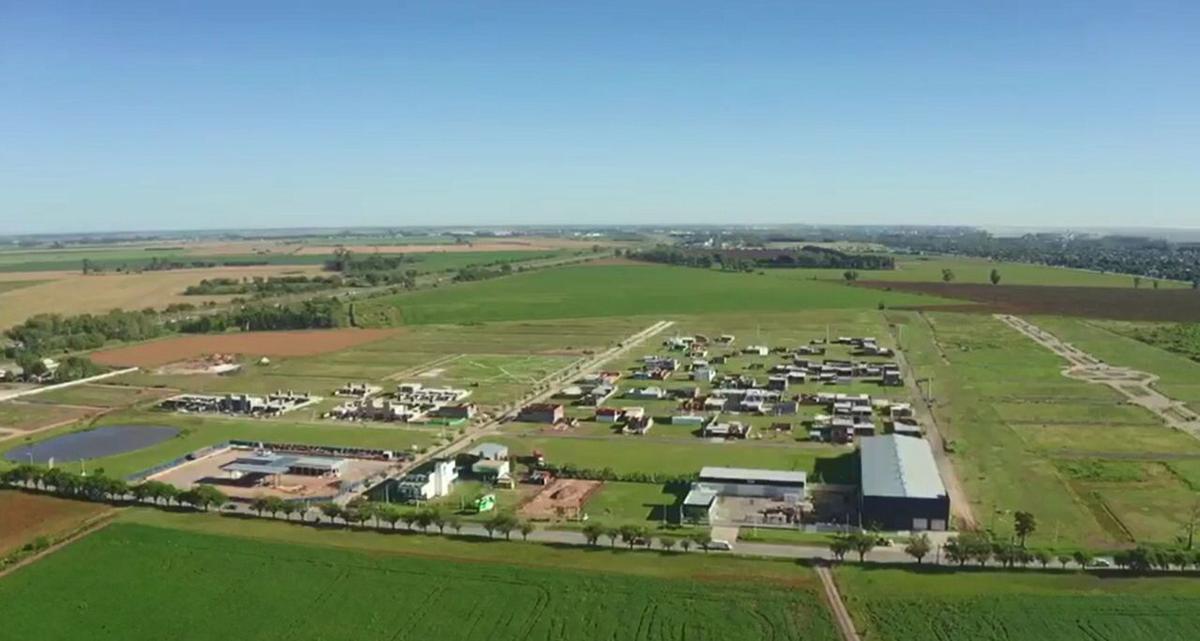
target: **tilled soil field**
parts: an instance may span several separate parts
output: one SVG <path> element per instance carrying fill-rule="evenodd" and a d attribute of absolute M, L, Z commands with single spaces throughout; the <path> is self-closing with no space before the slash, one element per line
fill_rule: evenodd
<path fill-rule="evenodd" d="M 1200 291 L 1188 289 L 1151 289 L 1088 287 L 971 284 L 963 283 L 862 281 L 857 285 L 875 289 L 919 293 L 972 302 L 959 306 L 936 306 L 928 309 L 984 313 L 1040 314 L 1136 321 L 1160 321 L 1179 322 L 1200 321 Z"/>
<path fill-rule="evenodd" d="M 331 330 L 255 332 L 213 335 L 199 335 L 183 336 L 95 352 L 90 356 L 95 363 L 112 366 L 155 367 L 212 353 L 237 354 L 252 356 L 309 356 L 341 350 L 388 337 L 397 331 L 389 329 L 337 329 Z"/>

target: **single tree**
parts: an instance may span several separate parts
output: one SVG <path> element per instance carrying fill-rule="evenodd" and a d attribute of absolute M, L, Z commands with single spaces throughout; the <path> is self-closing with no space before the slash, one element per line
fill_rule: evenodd
<path fill-rule="evenodd" d="M 1045 569 L 1052 559 L 1052 555 L 1047 550 L 1039 549 L 1033 552 L 1035 560 Z"/>
<path fill-rule="evenodd" d="M 905 552 L 916 560 L 919 565 L 923 562 L 923 558 L 929 554 L 932 549 L 932 544 L 928 534 L 922 533 L 911 538 L 905 548 Z"/>
<path fill-rule="evenodd" d="M 582 532 L 586 540 L 589 545 L 596 545 L 600 537 L 604 535 L 605 531 L 605 527 L 598 523 L 594 522 L 590 522 L 583 525 Z"/>
<path fill-rule="evenodd" d="M 992 285 L 998 285 L 1001 281 L 1001 274 L 997 269 L 993 268 L 990 273 L 989 279 Z"/>
<path fill-rule="evenodd" d="M 942 268 L 942 280 L 947 283 L 951 282 L 955 279 L 955 275 L 952 269 L 948 268 Z"/>
<path fill-rule="evenodd" d="M 857 280 L 860 274 L 855 270 L 848 270 L 843 273 L 843 277 L 845 281 L 849 282 L 853 282 Z"/>
<path fill-rule="evenodd" d="M 535 531 L 535 527 L 533 523 L 529 521 L 521 521 L 518 526 L 518 529 L 522 536 L 523 540 L 527 541 L 530 534 Z"/>
<path fill-rule="evenodd" d="M 1061 554 L 1057 556 L 1056 560 L 1060 563 L 1061 567 L 1065 569 L 1068 563 L 1072 561 L 1072 556 L 1065 554 Z"/>
<path fill-rule="evenodd" d="M 616 541 L 620 538 L 621 534 L 620 529 L 613 527 L 604 527 L 604 536 L 608 538 L 610 542 L 610 547 L 615 547 Z"/>
<path fill-rule="evenodd" d="M 249 507 L 261 517 L 269 508 L 269 504 L 267 498 L 262 496 L 259 496 L 252 499 Z"/>
<path fill-rule="evenodd" d="M 1027 537 L 1036 531 L 1037 527 L 1036 518 L 1031 512 L 1025 511 L 1017 511 L 1014 515 L 1014 530 L 1018 537 L 1021 547 L 1025 547 L 1026 543 Z"/>
<path fill-rule="evenodd" d="M 319 508 L 321 513 L 327 518 L 328 518 L 331 524 L 335 523 L 337 518 L 343 517 L 343 512 L 341 507 L 334 503 L 322 503 Z"/>
<path fill-rule="evenodd" d="M 692 544 L 692 540 L 687 537 L 683 537 L 679 542 L 681 549 L 685 552 L 690 551 Z"/>
<path fill-rule="evenodd" d="M 1094 557 L 1091 553 L 1083 550 L 1080 550 L 1073 553 L 1072 558 L 1079 566 L 1082 570 L 1090 565 Z"/>
<path fill-rule="evenodd" d="M 872 532 L 864 532 L 851 535 L 851 545 L 853 549 L 858 555 L 860 563 L 865 561 L 865 555 L 876 547 L 878 536 Z"/>
<path fill-rule="evenodd" d="M 676 538 L 669 536 L 659 536 L 659 542 L 662 549 L 669 552 L 675 547 L 676 543 Z"/>
<path fill-rule="evenodd" d="M 830 541 L 829 546 L 830 551 L 836 560 L 840 561 L 844 560 L 845 555 L 852 549 L 851 541 L 849 536 L 842 534 L 835 534 Z"/>
<path fill-rule="evenodd" d="M 461 534 L 462 529 L 463 525 L 461 518 L 456 515 L 450 515 L 446 520 L 447 525 L 453 529 L 457 534 Z"/>
<path fill-rule="evenodd" d="M 712 540 L 711 534 L 706 531 L 701 531 L 692 535 L 692 540 L 706 552 L 709 551 Z"/>

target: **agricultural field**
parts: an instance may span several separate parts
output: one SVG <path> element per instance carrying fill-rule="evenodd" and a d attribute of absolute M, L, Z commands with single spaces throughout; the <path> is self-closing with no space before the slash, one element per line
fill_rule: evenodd
<path fill-rule="evenodd" d="M 95 363 L 116 367 L 153 367 L 210 354 L 243 354 L 254 357 L 305 356 L 338 351 L 387 337 L 389 331 L 348 329 L 262 332 L 243 332 L 222 334 L 173 336 L 122 347 L 100 350 L 89 354 Z"/>
<path fill-rule="evenodd" d="M 865 632 L 864 638 L 880 641 L 907 641 L 913 639 L 1000 641 L 1185 641 L 1193 639 L 1200 626 L 1200 588 L 1192 577 L 1129 578 L 1069 572 L 956 572 L 932 570 L 921 572 L 899 569 L 859 567 L 847 564 L 836 569 L 836 578 L 858 628 Z"/>
<path fill-rule="evenodd" d="M 901 282 L 943 282 L 943 269 L 949 269 L 953 274 L 955 283 L 990 284 L 990 273 L 995 268 L 1001 275 L 1001 285 L 1024 285 L 1078 287 L 1101 287 L 1134 288 L 1133 276 L 1127 275 L 1022 263 L 1000 262 L 968 257 L 915 257 L 897 256 L 896 269 L 889 271 L 861 271 L 860 280 L 896 281 Z M 1160 288 L 1185 288 L 1191 285 L 1177 281 L 1161 280 L 1159 284 Z M 1151 279 L 1145 278 L 1142 287 L 1151 288 Z M 841 271 L 830 276 L 841 278 Z"/>
<path fill-rule="evenodd" d="M 224 302 L 232 298 L 228 296 L 183 296 L 183 289 L 206 278 L 227 278 L 260 277 L 318 273 L 318 266 L 267 266 L 227 268 L 193 269 L 125 274 L 116 273 L 84 275 L 77 270 L 72 272 L 38 272 L 32 276 L 45 279 L 38 284 L 6 291 L 0 290 L 0 328 L 16 325 L 32 315 L 43 313 L 76 314 L 105 312 L 115 308 L 128 309 L 161 308 L 174 303 L 189 303 L 199 305 L 206 301 Z"/>
<path fill-rule="evenodd" d="M 595 571 L 433 559 L 222 537 L 119 523 L 86 538 L 0 582 L 0 613 L 10 634 L 31 638 L 160 639 L 164 629 L 188 639 L 273 638 L 284 628 L 288 639 L 323 639 L 339 636 L 352 627 L 356 639 L 426 638 L 487 639 L 500 638 L 551 639 L 634 638 L 785 639 L 825 640 L 837 638 L 805 571 L 796 568 L 794 581 L 694 581 Z M 213 616 L 214 609 L 233 604 L 225 616 Z M 81 574 L 76 570 L 82 563 L 95 570 Z"/>
<path fill-rule="evenodd" d="M 492 280 L 374 299 L 361 304 L 355 315 L 368 325 L 378 319 L 391 319 L 392 310 L 398 310 L 405 324 L 458 323 L 489 321 L 603 317 L 642 315 L 773 312 L 831 309 L 874 309 L 879 306 L 934 305 L 944 301 L 933 297 L 876 291 L 817 280 L 799 280 L 779 270 L 756 273 L 729 273 L 651 264 L 604 264 L 562 267 Z"/>
<path fill-rule="evenodd" d="M 1170 542 L 1179 534 L 1186 510 L 1197 496 L 1175 475 L 1156 463 L 1134 475 L 1111 475 L 1111 464 L 1128 461 L 1149 463 L 1200 458 L 1200 441 L 1166 426 L 1148 412 L 1129 404 L 1111 389 L 1066 378 L 1060 374 L 1066 362 L 991 317 L 949 313 L 888 312 L 889 320 L 904 327 L 906 354 L 920 377 L 932 377 L 939 425 L 950 442 L 955 463 L 969 495 L 978 524 L 1007 534 L 1014 510 L 1029 510 L 1037 516 L 1040 525 L 1032 540 L 1036 545 L 1085 545 L 1104 548 L 1139 542 Z"/>
<path fill-rule="evenodd" d="M 101 504 L 71 500 L 15 491 L 5 490 L 0 492 L 0 544 L 0 557 L 38 537 L 51 537 L 68 532 L 90 520 L 111 511 L 111 507 Z"/>

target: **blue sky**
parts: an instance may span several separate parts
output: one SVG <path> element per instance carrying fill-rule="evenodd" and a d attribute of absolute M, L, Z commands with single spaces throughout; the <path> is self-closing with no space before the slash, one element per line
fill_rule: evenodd
<path fill-rule="evenodd" d="M 1200 2 L 607 2 L 590 4 L 553 2 L 51 2 L 0 0 L 0 233 L 124 229 L 449 224 L 811 222 L 1200 227 Z"/>

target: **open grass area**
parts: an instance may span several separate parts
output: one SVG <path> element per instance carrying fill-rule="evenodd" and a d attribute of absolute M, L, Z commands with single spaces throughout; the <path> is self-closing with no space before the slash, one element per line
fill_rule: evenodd
<path fill-rule="evenodd" d="M 1200 441 L 1166 427 L 1146 411 L 1128 405 L 1111 389 L 1065 378 L 1060 373 L 1066 362 L 991 317 L 944 313 L 888 313 L 893 320 L 904 325 L 908 358 L 921 376 L 933 376 L 939 422 L 951 442 L 955 464 L 971 498 L 977 520 L 1007 536 L 1014 510 L 1033 511 L 1040 525 L 1032 540 L 1037 545 L 1085 545 L 1105 547 L 1139 541 L 1169 543 L 1179 532 L 1178 514 L 1192 503 L 1180 490 L 1186 486 L 1169 475 L 1155 475 L 1142 479 L 1087 479 L 1070 470 L 1081 459 L 1100 462 L 1143 461 L 1200 453 Z M 1165 515 L 1152 518 L 1141 505 L 1151 506 Z"/>
<path fill-rule="evenodd" d="M 619 573 L 423 558 L 232 538 L 120 523 L 76 543 L 45 560 L 0 581 L 0 614 L 8 631 L 19 637 L 118 639 L 161 639 L 164 630 L 185 639 L 278 638 L 283 629 L 290 640 L 339 638 L 352 628 L 355 639 L 438 638 L 473 639 L 513 638 L 559 640 L 606 638 L 676 639 L 682 634 L 690 638 L 736 639 L 795 638 L 818 641 L 837 637 L 813 590 L 762 582 L 688 581 Z M 80 563 L 96 569 L 80 575 Z"/>
<path fill-rule="evenodd" d="M 83 384 L 27 396 L 22 400 L 33 403 L 77 405 L 106 408 L 121 407 L 160 399 L 169 392 L 160 389 L 100 384 Z"/>
<path fill-rule="evenodd" d="M 34 430 L 45 426 L 83 418 L 90 414 L 89 409 L 32 403 L 23 401 L 0 401 L 0 427 L 22 431 Z"/>
<path fill-rule="evenodd" d="M 1161 377 L 1155 386 L 1168 396 L 1200 408 L 1200 363 L 1183 356 L 1132 338 L 1126 334 L 1145 324 L 1046 317 L 1038 317 L 1035 322 L 1052 333 L 1103 360 L 1114 365 L 1133 368 Z"/>
<path fill-rule="evenodd" d="M 859 270 L 859 280 L 906 282 L 943 282 L 943 269 L 950 269 L 957 283 L 990 283 L 991 269 L 999 270 L 1003 284 L 1018 285 L 1085 286 L 1104 287 L 1133 287 L 1133 276 L 1031 264 L 991 261 L 986 259 L 957 256 L 897 256 L 895 270 Z M 789 273 L 800 279 L 844 280 L 844 269 L 796 269 L 779 271 Z M 1163 280 L 1159 287 L 1168 288 L 1188 287 L 1187 283 Z M 1143 287 L 1151 288 L 1150 279 L 1144 278 Z"/>
<path fill-rule="evenodd" d="M 997 641 L 1180 641 L 1192 640 L 1200 626 L 1200 587 L 1192 577 L 1164 578 L 1107 577 L 1081 573 L 947 571 L 932 569 L 922 572 L 908 570 L 846 565 L 837 567 L 836 576 L 850 611 L 865 638 L 880 641 L 908 641 L 914 639 Z"/>
<path fill-rule="evenodd" d="M 881 303 L 888 306 L 939 303 L 939 298 L 866 290 L 818 280 L 802 280 L 779 271 L 759 273 L 726 273 L 680 267 L 649 265 L 596 265 L 555 268 L 487 281 L 374 299 L 360 305 L 355 316 L 370 324 L 375 318 L 391 318 L 387 308 L 398 309 L 405 324 L 413 324 L 642 315 L 798 311 L 810 309 L 874 309 Z"/>

